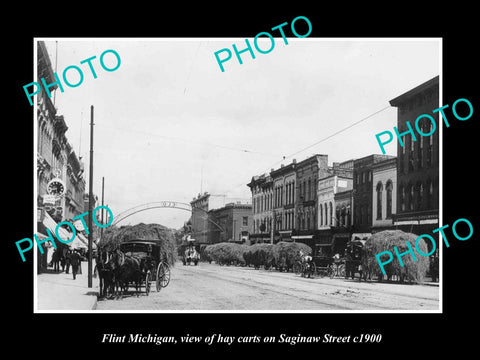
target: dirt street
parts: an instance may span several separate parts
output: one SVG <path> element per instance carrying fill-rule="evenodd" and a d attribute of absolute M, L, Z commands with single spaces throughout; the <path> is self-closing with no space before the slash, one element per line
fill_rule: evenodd
<path fill-rule="evenodd" d="M 291 273 L 281 273 L 276 271 L 256 270 L 252 268 L 231 266 L 220 266 L 215 264 L 201 263 L 197 266 L 184 266 L 179 261 L 171 270 L 170 284 L 158 293 L 153 283 L 152 290 L 148 296 L 143 292 L 138 297 L 132 292 L 126 295 L 123 299 L 98 301 L 97 310 L 149 311 L 178 310 L 239 310 L 284 311 L 373 310 L 405 310 L 418 311 L 439 309 L 439 286 L 391 284 L 372 282 L 359 282 L 357 277 L 354 281 L 338 278 L 317 277 L 310 279 Z"/>

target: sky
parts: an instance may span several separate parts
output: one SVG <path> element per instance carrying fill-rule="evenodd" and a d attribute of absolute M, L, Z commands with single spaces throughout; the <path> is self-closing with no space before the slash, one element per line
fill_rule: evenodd
<path fill-rule="evenodd" d="M 245 47 L 245 38 L 207 38 L 203 39 L 161 38 L 96 39 L 36 38 L 45 41 L 53 67 L 60 77 L 66 67 L 76 65 L 83 70 L 84 80 L 78 87 L 68 87 L 63 82 L 64 92 L 56 91 L 55 104 L 59 115 L 63 115 L 68 126 L 66 135 L 75 152 L 84 159 L 88 189 L 90 105 L 94 105 L 94 193 L 100 197 L 102 177 L 105 178 L 105 202 L 115 215 L 138 205 L 165 200 L 189 203 L 201 191 L 224 197 L 226 201 L 250 201 L 251 195 L 247 184 L 252 177 L 291 162 L 294 157 L 298 162 L 314 154 L 328 154 L 329 164 L 382 153 L 374 134 L 387 130 L 393 131 L 397 117 L 396 108 L 390 107 L 389 101 L 441 73 L 441 41 L 437 39 L 394 38 L 358 39 L 288 38 L 288 46 L 280 36 L 269 54 L 261 54 L 254 49 L 256 58 L 252 59 L 248 52 L 242 54 L 243 65 L 234 56 L 223 64 L 225 72 L 221 71 L 214 56 L 215 52 L 236 44 L 239 50 Z M 175 228 L 180 228 L 189 217 L 189 212 L 168 208 L 139 212 L 118 224 L 156 223 Z M 115 50 L 122 59 L 119 68 L 111 73 L 103 70 L 99 62 L 100 54 L 109 49 Z M 95 80 L 87 65 L 79 62 L 96 55 L 92 62 L 97 75 Z M 104 58 L 106 66 L 114 67 L 117 59 L 108 52 Z M 387 155 L 396 155 L 396 142 L 385 146 Z M 79 82 L 75 71 L 69 70 L 67 76 L 71 83 Z M 320 141 L 363 119 L 360 123 L 323 141 Z M 262 49 L 269 49 L 269 40 L 259 45 Z"/>

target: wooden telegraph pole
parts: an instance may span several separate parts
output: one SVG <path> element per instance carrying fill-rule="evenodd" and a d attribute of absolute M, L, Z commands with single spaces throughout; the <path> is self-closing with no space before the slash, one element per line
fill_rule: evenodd
<path fill-rule="evenodd" d="M 102 177 L 102 196 L 101 205 L 104 206 L 104 177 Z M 104 208 L 102 208 L 101 217 L 101 224 L 104 225 Z M 104 238 L 103 237 L 103 225 L 100 230 L 100 239 Z M 97 245 L 98 247 L 98 242 Z"/>
<path fill-rule="evenodd" d="M 88 236 L 88 288 L 92 288 L 92 263 L 93 237 L 92 224 L 93 200 L 93 139 L 94 111 L 94 107 L 95 106 L 91 105 L 91 111 L 90 134 L 90 156 L 89 179 L 89 194 L 88 227 L 90 230 Z"/>

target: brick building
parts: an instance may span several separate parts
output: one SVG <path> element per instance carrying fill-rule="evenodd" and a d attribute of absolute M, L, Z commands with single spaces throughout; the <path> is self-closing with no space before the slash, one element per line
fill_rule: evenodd
<path fill-rule="evenodd" d="M 395 157 L 388 155 L 382 155 L 375 154 L 354 160 L 353 177 L 353 231 L 356 233 L 370 233 L 372 227 L 373 199 L 372 195 L 374 191 L 373 182 L 373 168 L 375 164 L 390 159 L 394 159 Z"/>
<path fill-rule="evenodd" d="M 318 180 L 329 176 L 328 155 L 324 155 L 316 154 L 298 163 L 296 168 L 297 180 L 297 188 L 298 194 L 296 204 L 296 211 L 297 215 L 296 228 L 302 233 L 306 232 L 313 233 L 317 229 L 318 219 L 317 206 L 318 196 L 317 192 Z"/>
<path fill-rule="evenodd" d="M 273 178 L 268 174 L 263 174 L 259 176 L 254 176 L 249 184 L 246 185 L 250 187 L 252 195 L 252 232 L 250 235 L 250 240 L 252 243 L 259 242 L 272 242 L 271 233 L 273 222 Z"/>
<path fill-rule="evenodd" d="M 89 209 L 84 207 L 84 199 L 86 182 L 83 176 L 84 170 L 84 164 L 77 156 L 71 146 L 67 142 L 66 147 L 67 160 L 66 175 L 66 183 L 65 206 L 65 213 L 64 215 L 66 219 L 71 219 Z"/>
<path fill-rule="evenodd" d="M 397 166 L 397 201 L 396 214 L 392 216 L 394 224 L 398 229 L 419 234 L 428 233 L 435 237 L 439 234 L 431 234 L 432 230 L 439 227 L 439 124 L 438 112 L 431 112 L 439 107 L 439 77 L 437 76 L 391 100 L 390 104 L 397 108 L 397 127 L 400 134 L 408 130 L 407 120 L 415 131 L 415 122 L 419 115 L 428 114 L 434 118 L 437 125 L 436 131 L 432 132 L 433 125 L 427 118 L 423 118 L 417 123 L 423 133 L 433 133 L 429 136 L 421 136 L 415 132 L 415 138 L 409 133 L 402 137 L 402 142 L 398 141 L 397 150 L 398 161 Z"/>
<path fill-rule="evenodd" d="M 396 213 L 396 200 L 397 178 L 397 158 L 391 158 L 372 165 L 373 188 L 372 199 L 372 212 L 373 216 L 372 221 L 372 232 L 377 232 L 382 230 L 393 229 L 393 217 Z"/>
<path fill-rule="evenodd" d="M 213 222 L 208 222 L 208 240 L 209 244 L 223 242 L 232 242 L 250 244 L 250 235 L 253 229 L 252 212 L 252 204 L 228 203 L 224 207 L 208 211 L 209 216 Z"/>
<path fill-rule="evenodd" d="M 280 168 L 270 172 L 273 184 L 273 200 L 272 213 L 274 236 L 274 242 L 291 239 L 292 231 L 295 227 L 295 217 L 296 213 L 295 202 L 297 198 L 296 195 L 296 162 L 294 159 L 293 162 L 285 166 L 282 164 Z"/>
<path fill-rule="evenodd" d="M 195 239 L 200 244 L 204 244 L 209 243 L 208 235 L 209 231 L 209 219 L 208 212 L 211 210 L 223 207 L 225 203 L 224 197 L 210 195 L 207 191 L 202 194 L 198 194 L 198 196 L 192 199 L 190 203 L 192 210 L 190 221 L 191 229 L 191 237 Z"/>
<path fill-rule="evenodd" d="M 83 200 L 85 191 L 85 181 L 83 177 L 83 165 L 79 162 L 68 141 L 66 135 L 68 127 L 63 116 L 59 115 L 51 99 L 42 88 L 37 95 L 37 194 L 37 233 L 40 238 L 45 239 L 49 229 L 54 234 L 56 224 L 71 218 L 84 212 Z M 44 42 L 40 40 L 37 44 L 37 82 L 40 83 L 40 79 L 44 78 L 47 83 L 51 84 L 56 81 L 50 59 Z M 45 270 L 53 252 L 53 248 L 49 241 L 42 244 L 44 254 L 37 252 L 37 269 L 39 273 Z M 79 240 L 80 235 L 69 245 L 76 247 L 86 245 Z M 58 85 L 51 85 L 50 92 L 54 92 Z M 56 242 L 58 248 L 66 247 L 61 243 Z"/>

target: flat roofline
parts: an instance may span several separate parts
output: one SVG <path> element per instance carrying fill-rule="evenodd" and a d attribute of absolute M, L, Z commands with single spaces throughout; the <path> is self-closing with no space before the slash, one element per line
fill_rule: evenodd
<path fill-rule="evenodd" d="M 428 88 L 432 87 L 439 84 L 439 75 L 437 75 L 437 76 L 429 80 L 410 90 L 404 93 L 389 101 L 390 105 L 396 107 L 400 105 L 415 95 L 422 92 Z"/>

